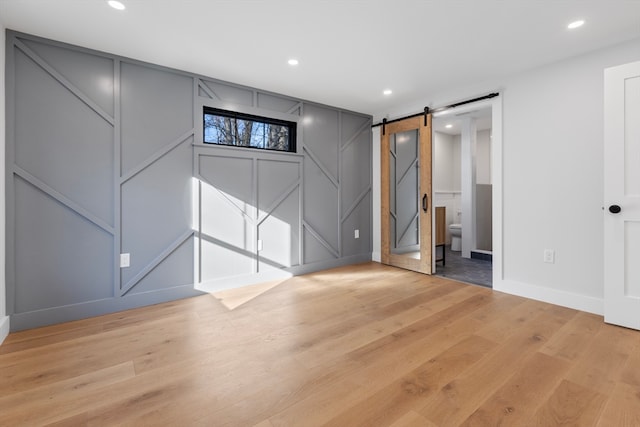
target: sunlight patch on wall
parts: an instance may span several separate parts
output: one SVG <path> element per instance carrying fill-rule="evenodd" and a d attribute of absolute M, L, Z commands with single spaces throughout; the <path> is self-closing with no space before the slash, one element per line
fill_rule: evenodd
<path fill-rule="evenodd" d="M 215 292 L 270 280 L 285 279 L 292 276 L 281 269 L 292 266 L 292 228 L 290 224 L 278 218 L 274 212 L 265 212 L 256 208 L 252 202 L 239 194 L 231 194 L 195 178 L 192 183 L 193 212 L 192 225 L 195 232 L 195 257 L 194 266 L 196 281 L 196 289 L 207 292 Z"/>

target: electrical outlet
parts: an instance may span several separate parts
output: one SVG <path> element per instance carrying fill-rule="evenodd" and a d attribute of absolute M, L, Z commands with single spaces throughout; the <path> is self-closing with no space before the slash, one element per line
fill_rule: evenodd
<path fill-rule="evenodd" d="M 543 253 L 543 261 L 546 263 L 554 263 L 555 261 L 555 251 L 552 249 L 545 249 Z"/>
<path fill-rule="evenodd" d="M 359 229 L 355 229 L 354 232 L 354 237 L 355 239 L 359 239 Z"/>
<path fill-rule="evenodd" d="M 263 240 L 258 240 L 257 243 L 257 249 L 258 251 L 262 251 L 263 249 Z"/>
<path fill-rule="evenodd" d="M 120 254 L 120 267 L 122 268 L 129 267 L 130 265 L 130 254 L 128 253 L 124 253 Z"/>

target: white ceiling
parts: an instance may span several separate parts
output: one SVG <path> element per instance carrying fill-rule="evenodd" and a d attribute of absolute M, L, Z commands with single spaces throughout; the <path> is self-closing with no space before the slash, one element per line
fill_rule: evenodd
<path fill-rule="evenodd" d="M 0 21 L 8 28 L 233 82 L 382 117 L 402 106 L 428 99 L 434 94 L 482 82 L 497 80 L 514 73 L 631 39 L 640 37 L 640 0 L 250 0 L 121 0 L 128 9 L 119 13 L 102 0 L 0 0 Z M 586 20 L 584 27 L 571 31 L 565 26 L 577 18 Z M 286 63 L 290 57 L 298 58 L 301 64 L 293 68 Z M 382 91 L 387 88 L 394 90 L 392 96 L 383 96 Z"/>

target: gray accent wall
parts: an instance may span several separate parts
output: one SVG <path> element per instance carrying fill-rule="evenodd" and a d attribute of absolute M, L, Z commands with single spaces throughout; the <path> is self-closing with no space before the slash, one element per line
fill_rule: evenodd
<path fill-rule="evenodd" d="M 7 194 L 7 310 L 13 331 L 198 295 L 202 283 L 215 282 L 223 288 L 258 281 L 272 272 L 302 273 L 371 259 L 371 116 L 364 115 L 95 51 L 8 31 L 6 44 L 7 154 L 6 190 Z M 209 106 L 293 121 L 298 124 L 297 153 L 288 153 L 202 144 L 202 106 Z M 130 253 L 130 267 L 120 268 L 120 253 Z"/>

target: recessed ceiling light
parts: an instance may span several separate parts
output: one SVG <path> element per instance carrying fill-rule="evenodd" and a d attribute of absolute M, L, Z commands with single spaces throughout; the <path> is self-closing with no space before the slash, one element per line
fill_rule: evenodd
<path fill-rule="evenodd" d="M 584 25 L 585 21 L 583 20 L 579 20 L 572 22 L 566 27 L 569 29 L 575 29 Z"/>
<path fill-rule="evenodd" d="M 288 64 L 292 66 L 295 66 L 299 64 L 299 61 L 297 59 L 293 59 L 293 58 L 288 60 Z"/>
<path fill-rule="evenodd" d="M 118 1 L 114 0 L 109 0 L 107 3 L 113 8 L 117 10 L 123 10 L 125 9 L 125 5 L 122 3 Z"/>
<path fill-rule="evenodd" d="M 388 89 L 385 89 L 383 92 L 384 95 L 388 95 L 387 96 L 392 94 L 392 90 Z"/>
<path fill-rule="evenodd" d="M 448 128 L 448 129 L 453 127 L 453 125 L 452 124 L 448 124 L 444 126 L 447 128 Z"/>

